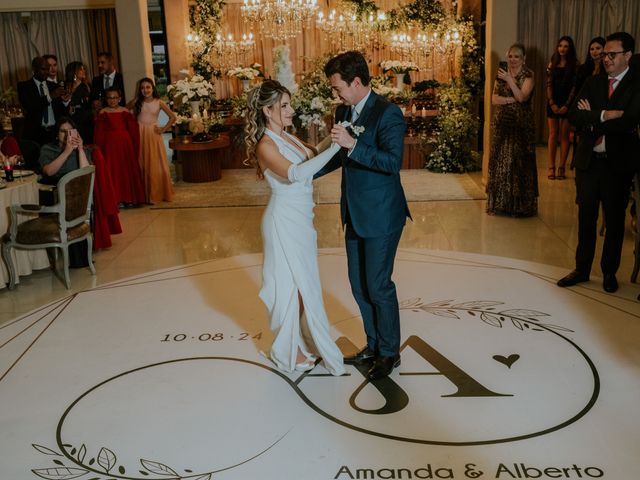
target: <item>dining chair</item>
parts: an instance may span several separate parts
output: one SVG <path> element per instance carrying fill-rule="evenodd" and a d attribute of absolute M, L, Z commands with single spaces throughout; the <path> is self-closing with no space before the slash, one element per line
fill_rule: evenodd
<path fill-rule="evenodd" d="M 87 254 L 88 264 L 92 274 L 96 273 L 92 258 L 92 234 L 89 226 L 95 171 L 95 166 L 89 166 L 69 172 L 59 180 L 57 187 L 57 203 L 51 206 L 29 205 L 10 205 L 10 230 L 2 236 L 2 254 L 8 269 L 10 280 L 9 289 L 15 288 L 17 276 L 10 249 L 32 249 L 57 248 L 62 251 L 65 287 L 70 290 L 69 263 L 69 245 L 86 240 L 88 245 Z M 38 215 L 37 218 L 18 223 L 18 214 L 27 215 Z M 51 267 L 55 270 L 55 264 Z"/>

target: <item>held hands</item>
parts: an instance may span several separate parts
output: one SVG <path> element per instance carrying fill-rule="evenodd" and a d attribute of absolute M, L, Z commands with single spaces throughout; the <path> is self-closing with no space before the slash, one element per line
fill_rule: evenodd
<path fill-rule="evenodd" d="M 349 150 L 355 146 L 356 141 L 349 133 L 345 127 L 339 124 L 335 124 L 332 129 L 330 133 L 332 142 L 336 144 Z"/>

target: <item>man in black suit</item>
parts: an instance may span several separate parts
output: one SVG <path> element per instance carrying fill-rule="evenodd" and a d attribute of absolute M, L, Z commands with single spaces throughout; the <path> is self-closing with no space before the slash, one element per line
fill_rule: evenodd
<path fill-rule="evenodd" d="M 24 113 L 24 126 L 22 137 L 36 142 L 41 145 L 55 140 L 55 127 L 56 119 L 64 114 L 64 107 L 61 96 L 64 92 L 63 88 L 52 82 L 47 81 L 49 67 L 46 60 L 42 57 L 35 57 L 32 61 L 33 78 L 18 83 L 18 98 Z"/>
<path fill-rule="evenodd" d="M 595 252 L 599 208 L 602 203 L 606 228 L 601 263 L 604 290 L 611 293 L 618 289 L 618 283 L 615 275 L 619 267 L 625 226 L 625 217 L 632 179 L 638 168 L 640 145 L 637 129 L 640 118 L 640 74 L 634 69 L 629 69 L 629 62 L 634 52 L 635 42 L 632 36 L 625 32 L 618 32 L 608 36 L 603 52 L 603 64 L 608 76 L 592 76 L 587 79 L 569 113 L 569 120 L 581 133 L 576 155 L 576 188 L 579 211 L 578 226 L 578 244 L 576 252 L 576 269 L 557 282 L 559 286 L 565 287 L 588 281 Z"/>
<path fill-rule="evenodd" d="M 56 55 L 52 54 L 46 54 L 42 56 L 47 62 L 49 70 L 48 71 L 47 81 L 58 84 L 59 83 L 58 74 L 58 61 Z"/>
<path fill-rule="evenodd" d="M 123 77 L 122 74 L 116 71 L 112 54 L 109 52 L 100 52 L 98 55 L 98 65 L 99 75 L 93 78 L 91 90 L 94 110 L 99 110 L 106 106 L 105 92 L 107 88 L 113 87 L 117 88 L 120 92 L 121 99 L 119 103 L 120 106 L 125 106 L 125 97 Z"/>

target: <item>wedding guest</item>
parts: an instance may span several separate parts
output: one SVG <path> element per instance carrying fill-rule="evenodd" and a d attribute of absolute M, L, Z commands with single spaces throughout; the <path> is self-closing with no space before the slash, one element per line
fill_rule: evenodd
<path fill-rule="evenodd" d="M 153 80 L 145 77 L 137 82 L 135 99 L 127 106 L 133 113 L 139 123 L 140 139 L 140 149 L 139 162 L 142 172 L 146 201 L 151 204 L 172 200 L 174 191 L 169 173 L 169 166 L 162 134 L 170 130 L 177 118 L 167 105 L 160 99 Z M 162 127 L 158 126 L 160 110 L 166 113 L 169 118 L 168 122 Z"/>
<path fill-rule="evenodd" d="M 118 203 L 132 206 L 145 203 L 145 191 L 143 185 L 139 162 L 140 140 L 140 132 L 138 123 L 131 113 L 125 108 L 119 105 L 122 96 L 116 87 L 109 87 L 105 93 L 107 107 L 103 108 L 96 118 L 94 135 L 95 143 L 102 149 L 106 162 L 106 166 L 110 169 L 116 198 Z"/>
<path fill-rule="evenodd" d="M 58 72 L 58 61 L 56 56 L 52 54 L 47 54 L 42 56 L 47 62 L 48 68 L 48 72 L 47 81 L 57 84 L 59 83 Z"/>
<path fill-rule="evenodd" d="M 258 177 L 266 180 L 271 190 L 271 196 L 262 220 L 262 229 L 264 250 L 263 281 L 260 296 L 268 309 L 271 328 L 275 334 L 269 357 L 279 369 L 287 372 L 312 370 L 315 366 L 318 356 L 322 357 L 324 365 L 332 375 L 342 375 L 344 371 L 342 353 L 330 336 L 329 323 L 324 306 L 317 259 L 317 234 L 313 225 L 313 175 L 328 162 L 340 148 L 335 144 L 317 157 L 298 139 L 284 130 L 292 125 L 294 111 L 290 103 L 290 92 L 277 81 L 267 80 L 247 93 L 248 104 L 245 129 L 248 161 L 256 169 Z"/>
<path fill-rule="evenodd" d="M 56 136 L 56 118 L 64 115 L 65 109 L 61 97 L 64 92 L 62 88 L 46 80 L 49 70 L 46 60 L 42 57 L 35 57 L 32 61 L 32 67 L 33 75 L 31 79 L 18 83 L 18 96 L 24 115 L 24 126 L 22 137 L 36 142 L 41 145 L 45 144 L 54 140 Z"/>
<path fill-rule="evenodd" d="M 598 36 L 592 39 L 589 44 L 585 62 L 578 67 L 576 75 L 575 92 L 578 94 L 587 78 L 592 75 L 605 75 L 606 73 L 602 65 L 601 55 L 606 41 L 603 37 Z"/>
<path fill-rule="evenodd" d="M 491 128 L 492 134 L 487 188 L 487 214 L 500 214 L 523 217 L 536 215 L 538 191 L 532 99 L 534 84 L 534 72 L 525 66 L 525 50 L 522 44 L 513 44 L 507 52 L 508 63 L 506 69 L 499 69 L 492 96 L 494 112 Z"/>
<path fill-rule="evenodd" d="M 125 107 L 125 102 L 124 83 L 122 74 L 116 71 L 113 55 L 109 52 L 105 51 L 98 54 L 97 62 L 99 74 L 93 78 L 91 87 L 93 106 L 94 110 L 99 111 L 107 105 L 106 98 L 106 89 L 113 87 L 117 88 L 120 92 L 121 98 L 119 105 Z"/>
<path fill-rule="evenodd" d="M 82 138 L 79 134 L 75 124 L 71 118 L 67 117 L 60 117 L 55 125 L 57 140 L 44 145 L 41 148 L 39 161 L 42 168 L 43 176 L 41 183 L 56 185 L 61 177 L 72 171 L 89 165 L 90 161 L 87 155 L 87 151 L 84 147 L 84 143 Z"/>
<path fill-rule="evenodd" d="M 90 101 L 90 89 L 87 80 L 87 74 L 86 67 L 81 61 L 75 61 L 68 64 L 65 69 L 65 88 L 66 92 L 65 99 L 68 103 L 67 108 L 69 115 L 77 126 L 81 136 L 88 143 L 93 143 L 93 118 Z"/>
<path fill-rule="evenodd" d="M 616 275 L 620 263 L 625 227 L 625 219 L 633 175 L 638 171 L 640 144 L 637 130 L 640 119 L 640 73 L 628 65 L 634 52 L 635 42 L 632 36 L 625 32 L 618 32 L 608 36 L 603 51 L 603 65 L 608 77 L 597 75 L 588 77 L 569 113 L 570 121 L 580 130 L 580 140 L 576 157 L 576 189 L 578 208 L 578 240 L 575 269 L 556 283 L 562 288 L 589 281 L 596 245 L 598 217 L 601 205 L 606 223 L 605 234 L 600 264 L 603 276 L 603 289 L 610 294 L 618 290 Z"/>
<path fill-rule="evenodd" d="M 607 75 L 602 65 L 601 56 L 606 40 L 602 37 L 595 37 L 590 41 L 586 57 L 584 63 L 577 68 L 575 91 L 578 94 L 587 78 L 592 75 Z M 572 147 L 573 145 L 573 151 L 571 163 L 571 169 L 575 168 L 575 160 L 578 142 L 579 133 L 574 131 Z"/>
<path fill-rule="evenodd" d="M 548 142 L 548 158 L 549 168 L 548 179 L 565 179 L 565 165 L 568 157 L 570 142 L 570 126 L 567 115 L 575 94 L 575 86 L 577 63 L 577 57 L 574 43 L 571 37 L 565 35 L 559 39 L 547 69 L 547 114 L 549 131 Z M 556 169 L 556 156 L 558 141 L 560 145 L 560 152 L 557 171 Z"/>

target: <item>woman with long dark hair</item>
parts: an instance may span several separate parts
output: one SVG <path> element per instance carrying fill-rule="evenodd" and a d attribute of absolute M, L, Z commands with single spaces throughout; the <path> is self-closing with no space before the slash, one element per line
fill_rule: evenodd
<path fill-rule="evenodd" d="M 79 61 L 74 61 L 66 65 L 64 86 L 67 93 L 65 97 L 69 102 L 67 108 L 69 117 L 74 121 L 81 136 L 87 144 L 93 143 L 93 114 L 90 102 L 90 89 L 87 78 L 87 70 L 85 65 Z"/>
<path fill-rule="evenodd" d="M 575 46 L 572 37 L 564 36 L 559 39 L 547 69 L 547 114 L 549 131 L 548 144 L 549 172 L 548 179 L 565 179 L 565 166 L 569 151 L 570 143 L 570 126 L 567 116 L 568 111 L 575 95 L 576 70 L 578 65 Z M 560 154 L 556 171 L 556 155 L 558 142 L 560 145 Z"/>
<path fill-rule="evenodd" d="M 341 148 L 335 144 L 316 156 L 298 139 L 284 130 L 292 124 L 294 111 L 290 103 L 290 92 L 277 81 L 268 80 L 248 92 L 248 109 L 245 128 L 248 162 L 256 168 L 258 177 L 267 180 L 272 192 L 262 220 L 262 232 L 264 253 L 263 283 L 260 295 L 269 312 L 271 328 L 275 335 L 269 356 L 278 369 L 288 372 L 312 370 L 317 362 L 317 356 L 322 357 L 324 367 L 333 375 L 342 375 L 344 370 L 342 353 L 332 339 L 324 306 L 317 259 L 317 235 L 313 225 L 312 178 Z"/>
<path fill-rule="evenodd" d="M 580 90 L 585 81 L 589 76 L 594 75 L 605 74 L 604 68 L 602 66 L 602 60 L 601 58 L 605 43 L 605 39 L 599 36 L 592 39 L 589 43 L 586 57 L 584 63 L 578 67 L 576 78 L 576 95 Z"/>

